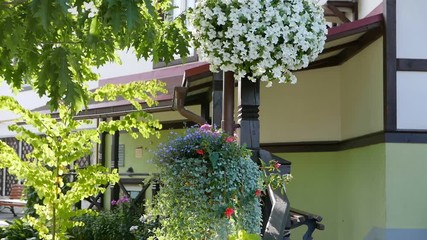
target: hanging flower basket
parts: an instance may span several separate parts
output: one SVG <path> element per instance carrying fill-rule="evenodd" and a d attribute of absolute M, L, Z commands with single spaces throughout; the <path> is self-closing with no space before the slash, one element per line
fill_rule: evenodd
<path fill-rule="evenodd" d="M 246 76 L 252 81 L 260 80 L 266 82 L 268 87 L 274 82 L 285 83 L 290 82 L 295 84 L 296 78 L 291 71 L 307 67 L 310 62 L 314 60 L 323 49 L 327 30 L 322 7 L 318 5 L 316 0 L 200 0 L 188 16 L 193 27 L 194 43 L 200 57 L 210 63 L 211 71 L 234 71 L 237 81 Z"/>
<path fill-rule="evenodd" d="M 199 128 L 190 128 L 182 135 L 176 135 L 169 141 L 161 146 L 155 156 L 155 161 L 160 170 L 161 189 L 155 200 L 155 206 L 151 213 L 159 216 L 161 227 L 154 232 L 159 239 L 227 239 L 242 233 L 259 236 L 261 224 L 261 208 L 259 199 L 262 187 L 262 173 L 256 163 L 251 160 L 250 151 L 236 143 L 234 137 L 214 130 L 208 125 L 204 125 Z"/>

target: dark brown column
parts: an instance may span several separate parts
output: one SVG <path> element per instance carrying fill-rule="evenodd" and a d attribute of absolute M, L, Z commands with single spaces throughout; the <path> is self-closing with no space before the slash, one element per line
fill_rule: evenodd
<path fill-rule="evenodd" d="M 221 71 L 217 73 L 213 73 L 213 84 L 212 89 L 213 87 L 212 95 L 213 109 L 212 116 L 212 120 L 211 124 L 217 127 L 221 127 L 222 113 L 222 108 L 223 100 L 222 102 L 223 92 L 223 72 Z"/>
<path fill-rule="evenodd" d="M 260 146 L 260 130 L 259 117 L 260 93 L 260 86 L 259 79 L 256 83 L 252 82 L 246 78 L 244 78 L 239 82 L 238 93 L 238 124 L 241 126 L 238 130 L 239 140 L 239 144 L 244 144 L 250 149 L 255 150 L 259 150 Z"/>
<path fill-rule="evenodd" d="M 223 112 L 222 116 L 223 116 L 221 124 L 221 127 L 223 131 L 232 135 L 234 132 L 234 121 L 233 117 L 234 113 L 234 79 L 233 72 L 225 72 L 224 74 L 223 89 Z"/>
<path fill-rule="evenodd" d="M 113 169 L 117 169 L 117 172 L 119 172 L 119 168 L 118 164 L 119 160 L 119 139 L 120 133 L 117 129 L 114 134 L 112 140 L 112 152 L 111 157 L 113 165 L 112 167 Z M 120 188 L 118 184 L 115 184 L 113 188 L 112 195 L 112 199 L 110 200 L 115 200 L 119 199 L 120 195 Z M 121 118 L 119 117 L 114 117 L 113 120 L 118 120 Z"/>

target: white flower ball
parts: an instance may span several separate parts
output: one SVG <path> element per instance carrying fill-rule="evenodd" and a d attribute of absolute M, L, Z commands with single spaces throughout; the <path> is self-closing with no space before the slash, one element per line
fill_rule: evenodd
<path fill-rule="evenodd" d="M 291 71 L 307 67 L 310 62 L 315 60 L 324 47 L 327 30 L 322 7 L 314 0 L 198 0 L 196 6 L 189 14 L 190 22 L 193 26 L 194 43 L 200 57 L 211 64 L 210 68 L 214 71 L 222 70 L 227 71 L 234 71 L 236 79 L 240 80 L 243 76 L 251 80 L 259 79 L 271 86 L 273 82 L 286 83 L 296 83 L 296 78 Z"/>

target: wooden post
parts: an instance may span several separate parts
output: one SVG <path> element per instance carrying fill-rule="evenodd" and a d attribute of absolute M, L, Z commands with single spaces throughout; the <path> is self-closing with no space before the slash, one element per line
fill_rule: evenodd
<path fill-rule="evenodd" d="M 244 78 L 239 81 L 238 94 L 238 123 L 240 126 L 237 132 L 239 137 L 239 144 L 244 144 L 250 149 L 257 152 L 253 154 L 256 159 L 253 160 L 257 161 L 258 155 L 257 151 L 259 150 L 260 146 L 260 129 L 259 118 L 260 92 L 260 84 L 258 79 L 256 83 L 252 82 L 246 78 Z"/>
<path fill-rule="evenodd" d="M 120 132 L 117 130 L 116 130 L 113 136 L 112 141 L 112 152 L 111 157 L 113 161 L 113 166 L 112 166 L 115 170 L 116 168 L 118 173 L 119 172 L 119 168 L 118 164 L 119 160 L 119 142 Z M 116 183 L 113 188 L 112 195 L 112 200 L 118 200 L 120 196 L 120 188 L 118 184 Z M 119 117 L 114 117 L 113 120 L 118 120 L 121 118 Z"/>
<path fill-rule="evenodd" d="M 238 95 L 238 124 L 241 126 L 238 128 L 239 144 L 241 145 L 245 144 L 252 152 L 252 160 L 259 163 L 261 158 L 268 163 L 272 156 L 266 157 L 269 153 L 265 151 L 260 151 L 260 128 L 259 117 L 260 95 L 260 81 L 252 82 L 248 78 L 244 78 L 239 82 Z M 288 221 L 290 209 L 286 193 L 282 193 L 280 189 L 274 190 L 269 186 L 266 188 L 267 196 L 263 197 L 264 204 L 263 207 L 263 225 L 262 232 L 264 240 L 286 239 L 284 234 L 289 235 L 286 232 L 286 225 Z M 261 157 L 260 152 L 263 153 Z"/>
<path fill-rule="evenodd" d="M 211 124 L 216 127 L 221 127 L 222 114 L 222 110 L 223 98 L 222 100 L 223 94 L 223 72 L 221 71 L 217 73 L 213 73 L 213 84 L 212 89 L 213 87 L 212 95 L 213 111 L 212 116 L 212 120 Z"/>
<path fill-rule="evenodd" d="M 233 118 L 234 112 L 234 79 L 233 72 L 225 72 L 224 74 L 223 89 L 223 112 L 222 116 L 223 116 L 221 124 L 221 127 L 223 131 L 231 135 L 233 135 L 234 131 L 234 122 Z"/>
<path fill-rule="evenodd" d="M 100 166 L 106 167 L 106 138 L 107 134 L 106 132 L 102 132 L 100 136 L 100 142 L 98 158 L 98 163 L 102 165 Z M 97 206 L 100 211 L 99 206 L 101 206 L 105 207 L 104 198 L 105 198 L 104 194 L 99 193 L 100 205 L 93 205 Z M 107 118 L 103 118 L 102 121 L 105 122 L 107 121 Z M 94 201 L 98 201 L 96 197 Z"/>

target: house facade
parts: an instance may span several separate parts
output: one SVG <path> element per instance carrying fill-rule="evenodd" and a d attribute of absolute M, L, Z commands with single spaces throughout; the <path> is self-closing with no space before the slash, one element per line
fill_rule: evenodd
<path fill-rule="evenodd" d="M 427 168 L 427 111 L 423 106 L 427 99 L 427 48 L 423 47 L 427 39 L 427 31 L 422 31 L 426 18 L 427 2 L 420 0 L 349 0 L 345 1 L 326 1 L 325 12 L 331 23 L 324 52 L 307 69 L 295 73 L 299 81 L 294 85 L 275 84 L 270 89 L 261 85 L 259 113 L 260 127 L 260 147 L 292 162 L 293 179 L 286 188 L 291 206 L 323 216 L 324 231 L 316 231 L 312 237 L 320 240 L 425 239 L 427 235 L 427 207 L 424 203 L 427 196 L 424 186 L 427 179 L 425 172 Z M 161 139 L 133 139 L 126 133 L 104 136 L 102 146 L 96 146 L 88 164 L 102 163 L 112 167 L 116 163 L 129 191 L 136 194 L 140 189 L 139 181 L 156 172 L 156 168 L 150 161 L 157 145 L 168 137 L 170 130 L 178 131 L 195 123 L 191 113 L 217 124 L 221 122 L 218 106 L 223 106 L 214 95 L 221 91 L 221 76 L 210 72 L 206 64 L 197 60 L 196 56 L 190 57 L 186 63 L 181 64 L 179 60 L 167 66 L 138 61 L 125 54 L 123 67 L 112 65 L 100 69 L 102 79 L 93 86 L 101 86 L 105 84 L 157 79 L 167 82 L 169 93 L 159 97 L 159 106 L 148 109 L 164 124 Z M 107 121 L 133 110 L 126 103 L 118 102 L 91 104 L 88 110 L 81 113 L 80 117 L 94 120 L 93 127 L 100 121 Z M 178 109 L 176 105 L 177 97 L 175 87 L 187 87 L 184 108 Z M 178 7 L 172 15 L 194 5 L 194 1 L 173 1 Z M 5 130 L 7 122 L 2 114 L 1 139 L 14 136 Z M 292 239 L 300 239 L 306 230 L 297 228 L 291 232 Z M 237 99 L 233 103 L 236 107 L 234 118 L 238 124 Z M 34 102 L 32 96 L 24 97 L 22 101 Z M 26 106 L 32 109 L 46 104 L 41 100 L 39 106 Z M 7 173 L 3 170 L 2 181 L 6 181 Z M 22 149 L 22 143 L 18 143 L 17 150 Z M 109 201 L 107 196 L 104 201 L 107 206 Z M 6 194 L 5 184 L 1 193 Z"/>

